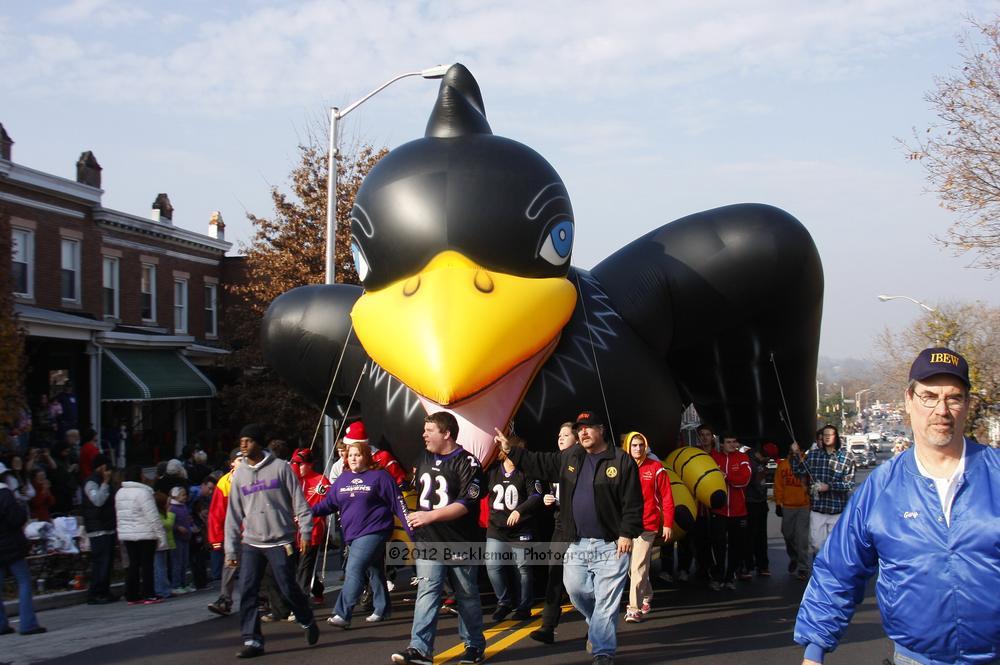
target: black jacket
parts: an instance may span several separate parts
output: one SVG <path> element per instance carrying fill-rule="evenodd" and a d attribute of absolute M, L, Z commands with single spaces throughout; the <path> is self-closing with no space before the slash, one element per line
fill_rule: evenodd
<path fill-rule="evenodd" d="M 100 506 L 96 506 L 90 499 L 86 491 L 87 483 L 94 482 L 99 488 L 103 484 L 103 475 L 95 471 L 84 483 L 82 494 L 82 511 L 86 533 L 92 533 L 102 531 L 114 531 L 116 527 L 116 516 L 114 490 L 110 488 L 107 500 Z"/>
<path fill-rule="evenodd" d="M 596 475 L 594 481 L 594 496 L 598 519 L 607 541 L 614 541 L 621 537 L 633 539 L 642 533 L 643 499 L 637 466 L 630 456 L 620 449 L 609 445 L 608 449 L 598 455 Z M 562 535 L 568 542 L 578 540 L 576 521 L 573 514 L 573 501 L 578 475 L 587 453 L 583 447 L 578 444 L 559 452 L 536 452 L 515 448 L 511 450 L 510 457 L 516 466 L 526 474 L 544 481 L 560 483 L 560 524 Z"/>
<path fill-rule="evenodd" d="M 5 566 L 24 558 L 28 550 L 28 544 L 23 532 L 23 529 L 28 517 L 26 509 L 16 498 L 13 492 L 0 479 L 0 565 Z"/>

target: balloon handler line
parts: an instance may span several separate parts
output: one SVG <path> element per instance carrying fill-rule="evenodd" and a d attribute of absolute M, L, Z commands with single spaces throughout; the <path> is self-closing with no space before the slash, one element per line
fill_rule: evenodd
<path fill-rule="evenodd" d="M 578 271 L 574 276 L 576 280 L 580 303 L 583 311 L 595 369 L 597 376 L 606 415 L 609 435 L 608 440 L 614 441 L 613 428 L 610 409 L 609 409 L 603 382 L 596 354 L 596 349 L 593 340 L 592 331 L 589 322 L 589 317 L 586 305 L 586 299 L 584 295 Z"/>
<path fill-rule="evenodd" d="M 790 420 L 790 415 L 788 409 L 786 400 L 776 362 L 773 350 L 770 354 L 770 360 L 774 370 L 783 407 L 783 412 L 779 412 L 779 417 L 786 428 L 791 438 L 792 442 L 796 442 L 797 440 L 791 427 Z"/>
<path fill-rule="evenodd" d="M 342 346 L 341 353 L 327 392 L 325 400 L 320 412 L 320 416 L 309 447 L 310 452 L 314 447 L 325 416 L 327 407 L 331 398 L 334 385 L 339 373 L 349 340 L 353 331 L 353 321 Z M 336 439 L 340 436 L 339 430 Z M 349 412 L 349 407 L 345 414 Z M 343 420 L 341 426 L 343 425 Z"/>

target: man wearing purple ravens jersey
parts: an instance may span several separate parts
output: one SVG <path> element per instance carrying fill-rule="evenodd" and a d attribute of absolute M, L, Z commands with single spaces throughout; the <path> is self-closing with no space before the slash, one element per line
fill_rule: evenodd
<path fill-rule="evenodd" d="M 455 556 L 447 564 L 444 560 L 449 544 L 456 544 L 455 551 L 463 550 L 457 545 L 479 541 L 478 517 L 483 483 L 482 469 L 478 460 L 457 443 L 458 423 L 452 413 L 436 412 L 425 417 L 423 437 L 425 449 L 415 470 L 414 483 L 418 492 L 417 509 L 409 513 L 407 520 L 414 534 L 418 588 L 409 647 L 392 655 L 392 662 L 401 665 L 431 665 L 433 661 L 433 645 L 446 578 L 453 589 L 459 615 L 459 633 L 466 648 L 459 664 L 468 665 L 482 662 L 485 646 L 481 606 L 475 565 L 454 565 Z"/>
<path fill-rule="evenodd" d="M 534 514 L 542 504 L 542 497 L 546 489 L 542 482 L 529 477 L 508 458 L 492 466 L 489 478 L 489 516 L 486 545 L 486 566 L 490 581 L 497 598 L 497 606 L 493 616 L 493 621 L 501 621 L 513 612 L 514 618 L 520 620 L 531 618 L 531 609 L 533 598 L 533 582 L 529 557 L 534 534 L 535 521 Z M 509 581 L 510 563 L 515 563 L 519 579 L 519 593 L 515 595 Z M 524 442 L 519 437 L 511 436 L 508 440 L 511 446 L 523 448 Z M 515 610 L 515 597 L 518 605 Z"/>

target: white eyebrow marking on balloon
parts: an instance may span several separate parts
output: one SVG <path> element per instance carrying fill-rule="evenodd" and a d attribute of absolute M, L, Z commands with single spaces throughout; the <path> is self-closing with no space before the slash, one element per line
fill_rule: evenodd
<path fill-rule="evenodd" d="M 367 212 L 359 204 L 355 204 L 351 212 L 350 220 L 357 221 L 359 226 L 366 237 L 372 238 L 374 234 L 374 227 Z M 361 217 L 355 214 L 356 212 L 360 212 Z"/>
<path fill-rule="evenodd" d="M 525 212 L 526 219 L 533 221 L 537 220 L 542 211 L 545 207 L 554 202 L 561 200 L 570 201 L 564 185 L 558 181 L 545 186 L 536 195 L 530 203 Z M 549 198 L 540 201 L 541 197 L 551 188 L 558 188 L 558 191 L 552 192 Z"/>

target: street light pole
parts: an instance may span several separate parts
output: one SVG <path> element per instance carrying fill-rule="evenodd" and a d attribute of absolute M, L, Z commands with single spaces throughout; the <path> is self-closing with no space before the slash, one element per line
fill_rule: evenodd
<path fill-rule="evenodd" d="M 350 104 L 341 111 L 338 107 L 330 107 L 330 128 L 328 148 L 328 174 L 326 228 L 325 284 L 334 284 L 336 280 L 336 248 L 338 172 L 337 161 L 339 154 L 339 144 L 338 139 L 339 121 L 362 104 L 395 82 L 407 77 L 420 76 L 426 79 L 442 79 L 451 65 L 439 65 L 434 67 L 412 72 L 403 73 L 387 81 L 361 98 Z M 325 415 L 323 424 L 324 444 L 324 459 L 329 459 L 335 444 L 333 419 Z"/>
<path fill-rule="evenodd" d="M 861 396 L 865 393 L 873 390 L 873 388 L 867 388 L 859 391 L 856 394 L 855 402 L 858 413 L 857 419 L 859 424 L 862 420 L 862 409 L 860 400 Z"/>
<path fill-rule="evenodd" d="M 905 299 L 919 306 L 928 312 L 934 315 L 935 321 L 937 318 L 937 310 L 934 308 L 912 297 L 904 295 L 880 295 L 876 296 L 880 301 L 885 302 L 897 299 Z M 935 346 L 941 346 L 940 339 L 935 339 Z"/>

